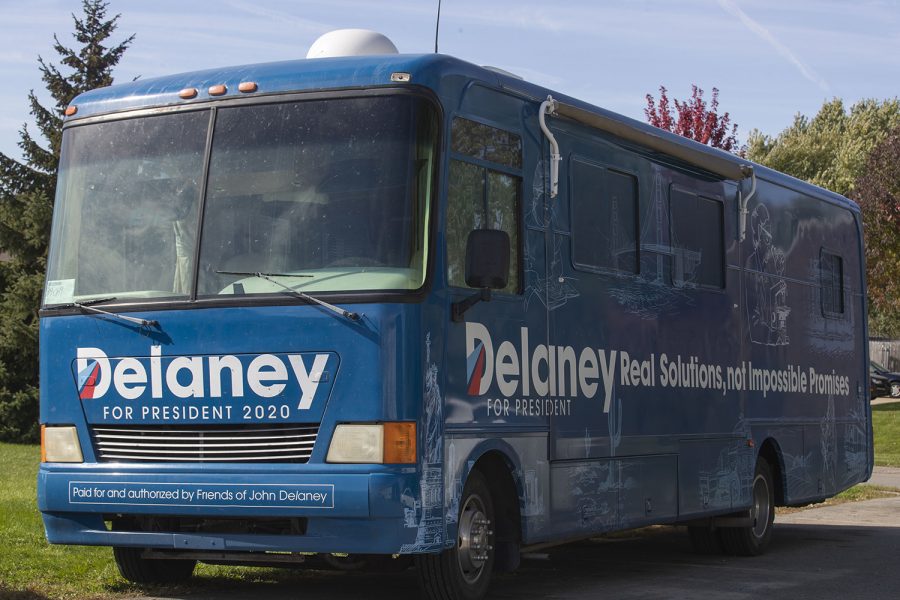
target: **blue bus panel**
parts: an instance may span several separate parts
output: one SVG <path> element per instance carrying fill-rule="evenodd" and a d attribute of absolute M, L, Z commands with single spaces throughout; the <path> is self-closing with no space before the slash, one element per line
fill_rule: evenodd
<path fill-rule="evenodd" d="M 859 208 L 848 199 L 504 74 L 440 55 L 385 55 L 296 61 L 183 74 L 92 91 L 74 100 L 78 112 L 67 120 L 41 330 L 41 418 L 46 456 L 38 476 L 39 505 L 51 543 L 113 546 L 122 576 L 141 583 L 188 577 L 198 559 L 274 565 L 290 553 L 413 558 L 431 597 L 483 597 L 492 571 L 515 569 L 521 549 L 650 524 L 684 524 L 698 550 L 757 555 L 771 542 L 774 507 L 820 501 L 870 477 L 873 462 L 868 388 L 865 287 Z"/>

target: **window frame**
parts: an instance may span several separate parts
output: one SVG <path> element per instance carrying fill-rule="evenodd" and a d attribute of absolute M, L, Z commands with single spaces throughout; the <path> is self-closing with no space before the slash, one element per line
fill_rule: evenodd
<path fill-rule="evenodd" d="M 668 187 L 668 199 L 667 197 L 669 224 L 669 247 L 674 250 L 675 225 L 673 197 L 673 192 L 678 192 L 716 203 L 719 207 L 719 220 L 721 268 L 721 285 L 712 285 L 707 283 L 693 282 L 689 285 L 682 284 L 678 286 L 675 282 L 674 253 L 671 259 L 670 285 L 678 289 L 696 289 L 724 293 L 728 290 L 727 273 L 728 269 L 725 233 L 725 223 L 726 219 L 724 199 L 720 196 L 702 193 L 680 184 L 672 182 Z"/>
<path fill-rule="evenodd" d="M 521 163 L 525 163 L 525 147 L 522 134 L 488 119 L 465 113 L 452 113 L 446 122 L 445 145 L 446 150 L 445 175 L 447 190 L 443 224 L 445 265 L 444 274 L 448 289 L 470 291 L 477 288 L 455 285 L 449 281 L 449 248 L 446 238 L 447 213 L 450 209 L 450 164 L 454 160 L 481 168 L 483 173 L 483 199 L 486 199 L 489 186 L 487 172 L 491 171 L 509 176 L 516 181 L 516 197 L 515 224 L 517 235 L 517 241 L 514 248 L 510 248 L 511 252 L 517 252 L 518 258 L 516 272 L 518 283 L 515 293 L 502 290 L 491 290 L 495 296 L 513 298 L 521 297 L 525 291 L 524 272 L 525 251 L 524 246 L 524 219 L 523 196 L 524 177 L 522 166 L 518 169 L 502 163 L 493 162 L 453 150 L 452 127 L 455 119 L 460 118 L 482 125 L 487 126 L 518 137 L 521 144 Z"/>
<path fill-rule="evenodd" d="M 576 238 L 575 228 L 570 226 L 570 255 L 573 268 L 580 271 L 604 275 L 613 275 L 619 277 L 638 277 L 641 272 L 641 220 L 640 193 L 641 189 L 639 173 L 633 170 L 611 165 L 605 162 L 593 160 L 579 155 L 571 155 L 569 159 L 568 194 L 570 213 L 570 221 L 574 222 L 578 212 L 578 203 L 575 198 L 577 188 L 575 180 L 575 169 L 571 166 L 576 162 L 591 167 L 601 169 L 604 173 L 611 172 L 630 177 L 634 180 L 635 256 L 635 270 L 625 270 L 583 263 L 577 261 L 575 248 Z M 608 197 L 608 191 L 604 185 L 602 201 Z"/>
<path fill-rule="evenodd" d="M 844 260 L 842 255 L 823 246 L 819 252 L 818 285 L 820 296 L 820 310 L 823 317 L 833 319 L 843 319 L 847 313 L 846 308 L 844 278 Z M 826 255 L 833 259 L 837 259 L 837 287 L 834 286 L 835 280 L 835 272 L 832 268 L 830 272 L 830 285 L 826 286 L 824 265 L 825 263 L 824 259 Z M 838 293 L 838 297 L 840 302 L 840 310 L 829 310 L 826 306 L 826 290 L 830 291 L 829 295 L 833 301 L 835 289 Z"/>
<path fill-rule="evenodd" d="M 209 112 L 213 123 L 208 134 L 206 155 L 204 160 L 201 205 L 201 219 L 204 208 L 210 155 L 209 148 L 217 109 L 226 107 L 378 96 L 409 95 L 425 101 L 434 112 L 438 125 L 435 134 L 436 153 L 428 208 L 427 237 L 428 260 L 423 284 L 416 290 L 374 290 L 322 292 L 315 295 L 334 303 L 350 304 L 382 302 L 418 303 L 426 299 L 434 286 L 434 274 L 437 264 L 437 237 L 439 230 L 440 187 L 443 174 L 442 168 L 447 146 L 446 111 L 436 95 L 431 89 L 418 86 L 392 86 L 364 89 L 294 91 L 254 97 L 210 99 L 177 106 L 144 107 L 72 119 L 66 122 L 63 131 L 101 122 L 129 120 L 164 114 L 195 111 Z M 104 304 L 103 309 L 113 313 L 143 310 L 178 310 L 244 306 L 278 306 L 299 304 L 296 299 L 279 293 L 241 296 L 213 297 L 197 297 L 195 282 L 191 297 L 175 299 L 151 299 L 121 298 Z M 39 313 L 41 317 L 83 314 L 78 307 L 46 305 L 42 303 Z M 198 233 L 196 242 L 199 248 L 202 233 Z"/>

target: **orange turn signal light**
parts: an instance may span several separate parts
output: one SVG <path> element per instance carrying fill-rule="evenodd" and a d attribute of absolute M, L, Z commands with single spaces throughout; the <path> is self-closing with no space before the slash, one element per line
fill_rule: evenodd
<path fill-rule="evenodd" d="M 47 462 L 46 458 L 45 437 L 45 432 L 46 426 L 42 424 L 40 426 L 40 457 L 41 463 Z"/>
<path fill-rule="evenodd" d="M 239 92 L 245 93 L 249 93 L 256 92 L 258 88 L 257 83 L 253 82 L 241 82 L 238 86 Z"/>
<path fill-rule="evenodd" d="M 178 94 L 180 98 L 185 99 L 190 99 L 195 98 L 198 94 L 198 90 L 195 88 L 186 88 L 181 90 Z"/>
<path fill-rule="evenodd" d="M 67 116 L 72 116 L 76 114 L 77 112 L 77 107 L 73 105 L 69 105 L 64 111 L 64 115 Z"/>
<path fill-rule="evenodd" d="M 416 422 L 385 422 L 383 426 L 383 451 L 383 463 L 388 464 L 416 464 Z"/>

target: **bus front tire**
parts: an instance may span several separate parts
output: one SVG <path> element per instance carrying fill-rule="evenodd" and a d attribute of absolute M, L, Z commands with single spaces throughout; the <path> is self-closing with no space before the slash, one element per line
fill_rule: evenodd
<path fill-rule="evenodd" d="M 196 565 L 196 561 L 184 559 L 147 559 L 142 557 L 143 548 L 119 547 L 113 547 L 113 553 L 117 567 L 122 577 L 131 582 L 141 584 L 172 584 L 182 582 L 190 578 Z"/>
<path fill-rule="evenodd" d="M 425 554 L 416 556 L 416 565 L 421 586 L 429 600 L 476 600 L 484 597 L 489 585 L 495 561 L 494 510 L 489 488 L 483 475 L 477 470 L 469 474 L 460 502 L 457 539 L 455 546 L 438 554 Z"/>
<path fill-rule="evenodd" d="M 746 527 L 726 528 L 719 529 L 721 542 L 725 552 L 732 555 L 745 556 L 755 556 L 763 553 L 771 541 L 774 519 L 774 488 L 770 465 L 763 458 L 757 461 L 752 490 L 752 505 L 750 509 L 751 525 Z"/>

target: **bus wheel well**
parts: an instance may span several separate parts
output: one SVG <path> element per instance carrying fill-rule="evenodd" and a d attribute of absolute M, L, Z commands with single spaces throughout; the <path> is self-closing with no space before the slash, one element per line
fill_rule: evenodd
<path fill-rule="evenodd" d="M 521 540 L 521 517 L 519 497 L 510 466 L 504 455 L 497 451 L 491 451 L 479 458 L 474 467 L 484 475 L 489 487 L 495 514 L 495 538 L 497 546 L 495 556 L 495 570 L 507 572 L 517 569 L 520 560 L 519 547 Z"/>
<path fill-rule="evenodd" d="M 774 487 L 774 498 L 776 506 L 785 506 L 784 473 L 783 458 L 779 447 L 775 439 L 769 438 L 762 445 L 758 456 L 763 459 L 769 464 L 772 476 Z"/>

